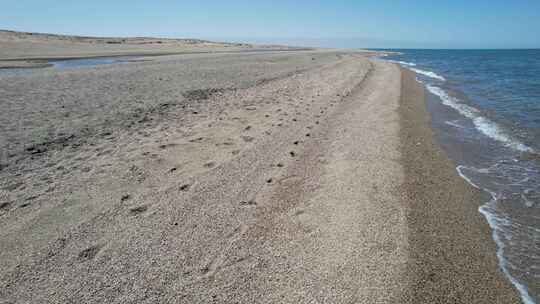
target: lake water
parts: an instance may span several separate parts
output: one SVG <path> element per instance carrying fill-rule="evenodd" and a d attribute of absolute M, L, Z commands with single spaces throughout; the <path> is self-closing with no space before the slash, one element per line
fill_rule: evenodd
<path fill-rule="evenodd" d="M 53 66 L 49 68 L 52 68 L 60 70 L 72 69 L 89 67 L 101 65 L 105 65 L 133 61 L 139 57 L 133 56 L 118 56 L 116 57 L 102 57 L 92 58 L 70 59 L 53 59 L 46 61 Z M 44 68 L 9 68 L 7 69 L 0 69 L 0 76 L 5 75 L 26 75 L 35 72 Z"/>

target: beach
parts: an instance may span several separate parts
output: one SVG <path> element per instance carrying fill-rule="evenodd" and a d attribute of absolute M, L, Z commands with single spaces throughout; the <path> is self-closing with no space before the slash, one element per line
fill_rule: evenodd
<path fill-rule="evenodd" d="M 217 53 L 201 49 L 178 55 L 178 49 L 155 49 L 145 45 L 129 51 L 94 45 L 89 52 L 78 40 L 68 53 L 27 51 L 26 42 L 10 44 L 10 51 L 0 55 L 6 62 L 71 57 L 137 55 L 139 60 L 73 69 L 42 68 L 23 75 L 0 75 L 1 124 L 0 139 L 3 149 L 0 162 L 0 303 L 210 303 L 520 303 L 519 296 L 499 268 L 491 230 L 477 209 L 485 195 L 459 178 L 454 165 L 436 143 L 430 128 L 424 87 L 415 80 L 414 74 L 392 63 L 371 57 L 369 52 L 350 50 L 286 50 L 268 49 L 246 52 L 237 45 L 230 51 Z"/>

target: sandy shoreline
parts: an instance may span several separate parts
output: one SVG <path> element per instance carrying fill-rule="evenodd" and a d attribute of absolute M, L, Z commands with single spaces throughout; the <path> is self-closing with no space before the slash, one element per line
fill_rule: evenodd
<path fill-rule="evenodd" d="M 409 273 L 414 274 L 409 282 L 411 295 L 414 303 L 521 303 L 519 296 L 499 268 L 496 253 L 495 243 L 491 236 L 491 231 L 486 221 L 477 209 L 485 201 L 488 195 L 472 187 L 457 174 L 455 167 L 434 140 L 425 103 L 425 89 L 415 79 L 415 73 L 403 68 L 403 89 L 400 107 L 403 162 L 407 177 L 404 187 L 408 206 L 409 240 L 411 251 L 409 263 Z"/>
<path fill-rule="evenodd" d="M 314 50 L 271 53 L 198 54 L 161 56 L 148 61 L 71 70 L 40 70 L 28 75 L 0 77 L 0 99 L 5 110 L 0 114 L 2 154 L 0 166 L 0 298 L 9 303 L 43 302 L 178 303 L 293 303 L 327 302 L 336 303 L 516 303 L 520 300 L 498 269 L 489 229 L 472 203 L 481 195 L 461 180 L 446 157 L 433 142 L 423 101 L 423 91 L 412 75 L 393 64 L 367 58 L 365 52 Z"/>

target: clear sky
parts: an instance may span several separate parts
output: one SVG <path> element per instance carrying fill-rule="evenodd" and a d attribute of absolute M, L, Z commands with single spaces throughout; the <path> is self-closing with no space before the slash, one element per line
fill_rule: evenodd
<path fill-rule="evenodd" d="M 152 36 L 196 38 L 336 47 L 473 48 L 540 48 L 540 0 L 452 0 L 446 1 L 430 0 L 363 0 L 337 0 L 333 1 L 301 0 L 294 1 L 202 0 L 197 1 L 151 0 L 1 0 L 0 29 L 87 35 L 114 36 Z"/>

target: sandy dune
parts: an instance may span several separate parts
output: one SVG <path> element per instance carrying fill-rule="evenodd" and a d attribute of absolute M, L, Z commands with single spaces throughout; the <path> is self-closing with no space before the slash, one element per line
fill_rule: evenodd
<path fill-rule="evenodd" d="M 31 33 L 0 30 L 0 69 L 3 61 L 8 60 L 13 63 L 24 65 L 27 60 L 54 58 L 71 58 L 105 56 L 134 55 L 157 55 L 187 53 L 202 53 L 263 50 L 285 50 L 294 49 L 286 46 L 268 45 L 256 45 L 241 43 L 216 42 L 196 39 L 181 39 L 138 37 L 93 37 L 73 36 L 49 34 Z"/>

